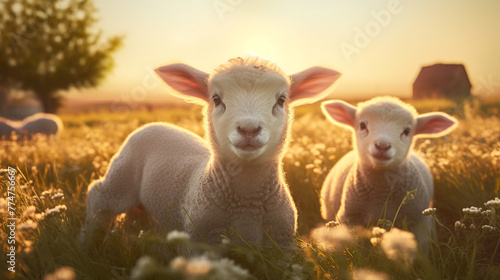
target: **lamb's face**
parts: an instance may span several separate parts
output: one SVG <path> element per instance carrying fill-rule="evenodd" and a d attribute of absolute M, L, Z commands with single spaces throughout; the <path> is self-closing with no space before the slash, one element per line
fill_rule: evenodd
<path fill-rule="evenodd" d="M 413 116 L 410 112 L 396 104 L 388 103 L 380 103 L 361 108 L 357 111 L 354 123 L 355 139 L 359 157 L 362 163 L 369 165 L 377 169 L 387 169 L 395 167 L 405 160 L 412 145 L 415 128 L 415 120 Z"/>
<path fill-rule="evenodd" d="M 392 169 L 406 159 L 411 148 L 414 137 L 439 137 L 448 134 L 456 127 L 457 121 L 452 117 L 446 114 L 437 112 L 418 115 L 413 107 L 393 97 L 377 97 L 360 104 L 357 108 L 343 101 L 336 100 L 323 102 L 322 107 L 323 113 L 334 123 L 354 130 L 354 138 L 359 158 L 362 164 L 378 169 Z"/>
<path fill-rule="evenodd" d="M 273 160 L 277 161 L 286 143 L 289 121 L 292 107 L 312 103 L 324 97 L 337 79 L 342 75 L 338 72 L 324 67 L 312 67 L 287 77 L 276 65 L 256 57 L 232 59 L 217 68 L 214 74 L 210 75 L 185 64 L 173 64 L 160 67 L 155 70 L 159 77 L 173 90 L 171 94 L 205 105 L 206 128 L 213 154 L 230 159 L 255 163 Z"/>
<path fill-rule="evenodd" d="M 252 66 L 240 66 L 240 67 L 219 73 L 212 78 L 209 83 L 209 94 L 208 121 L 212 134 L 212 138 L 221 155 L 236 160 L 251 161 L 266 160 L 276 155 L 281 151 L 287 131 L 288 109 L 288 80 L 280 74 L 268 69 L 259 69 Z"/>

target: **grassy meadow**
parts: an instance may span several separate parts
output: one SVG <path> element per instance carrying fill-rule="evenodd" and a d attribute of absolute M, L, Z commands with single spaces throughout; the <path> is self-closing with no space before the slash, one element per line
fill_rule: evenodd
<path fill-rule="evenodd" d="M 442 138 L 417 140 L 415 148 L 427 161 L 432 170 L 435 182 L 434 219 L 437 223 L 438 239 L 432 243 L 428 257 L 405 245 L 405 236 L 393 238 L 392 247 L 396 252 L 390 253 L 377 234 L 369 230 L 342 226 L 325 228 L 319 213 L 319 192 L 326 174 L 341 157 L 351 149 L 351 133 L 327 121 L 316 104 L 297 109 L 292 134 L 293 140 L 284 158 L 286 177 L 299 212 L 299 226 L 295 249 L 249 244 L 240 247 L 228 239 L 216 246 L 194 243 L 181 233 L 175 232 L 164 238 L 122 215 L 107 233 L 105 243 L 95 250 L 85 251 L 75 244 L 85 217 L 86 191 L 90 182 L 104 174 L 110 160 L 129 133 L 144 124 L 155 121 L 169 122 L 202 135 L 201 107 L 195 106 L 148 111 L 90 113 L 79 115 L 61 115 L 66 129 L 58 140 L 37 137 L 29 141 L 0 141 L 1 180 L 0 221 L 3 229 L 0 233 L 0 279 L 140 279 L 354 279 L 488 279 L 500 279 L 500 201 L 494 197 L 500 197 L 500 103 L 473 100 L 459 106 L 447 101 L 421 101 L 413 103 L 420 113 L 439 110 L 452 114 L 459 119 L 460 125 L 451 135 Z M 15 214 L 16 219 L 15 241 L 15 273 L 8 271 L 10 232 L 7 227 L 10 222 L 8 208 L 9 166 L 15 168 Z M 309 233 L 316 227 L 317 239 L 311 240 Z"/>

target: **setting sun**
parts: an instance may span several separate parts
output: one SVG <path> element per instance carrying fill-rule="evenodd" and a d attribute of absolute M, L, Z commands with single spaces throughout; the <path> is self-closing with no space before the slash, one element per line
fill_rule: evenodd
<path fill-rule="evenodd" d="M 286 73 L 293 73 L 314 65 L 322 65 L 342 72 L 343 76 L 332 96 L 359 99 L 384 94 L 406 97 L 411 96 L 411 87 L 421 67 L 439 62 L 465 64 L 475 93 L 479 95 L 491 95 L 499 92 L 500 74 L 498 66 L 500 43 L 500 26 L 497 15 L 500 5 L 499 1 L 487 0 L 478 2 L 462 1 L 427 1 L 383 0 L 359 2 L 325 1 L 310 2 L 296 1 L 193 1 L 175 2 L 150 0 L 138 2 L 102 1 L 96 2 L 102 19 L 99 25 L 106 33 L 126 35 L 124 48 L 118 52 L 115 71 L 96 92 L 113 94 L 133 88 L 143 77 L 145 67 L 153 67 L 172 62 L 188 63 L 208 72 L 217 67 L 220 62 L 238 56 L 257 55 L 265 57 L 278 64 Z M 151 95 L 164 94 L 159 90 Z"/>

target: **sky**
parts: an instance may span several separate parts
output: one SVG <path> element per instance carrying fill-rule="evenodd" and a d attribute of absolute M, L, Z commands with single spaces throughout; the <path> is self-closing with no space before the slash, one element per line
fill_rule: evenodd
<path fill-rule="evenodd" d="M 158 0 L 95 0 L 100 20 L 98 26 L 107 35 L 125 35 L 124 46 L 115 55 L 115 69 L 97 89 L 85 91 L 91 94 L 150 97 L 168 95 L 167 89 L 152 77 L 151 69 L 166 64 L 180 62 L 188 64 L 208 73 L 232 57 L 256 55 L 270 59 L 286 73 L 292 74 L 316 65 L 332 68 L 343 74 L 330 98 L 357 99 L 386 94 L 404 97 L 410 97 L 413 82 L 422 66 L 438 63 L 464 63 L 475 93 L 484 96 L 500 93 L 500 0 L 467 1 L 463 0 L 373 0 L 358 1 L 336 0 L 186 0 L 182 1 Z"/>

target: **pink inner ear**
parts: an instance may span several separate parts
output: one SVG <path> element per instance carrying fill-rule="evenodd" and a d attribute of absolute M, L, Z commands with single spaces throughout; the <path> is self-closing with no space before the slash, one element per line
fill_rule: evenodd
<path fill-rule="evenodd" d="M 290 98 L 291 102 L 298 100 L 311 99 L 312 102 L 325 96 L 330 92 L 322 93 L 331 86 L 341 75 L 339 72 L 329 69 L 321 67 L 314 67 L 291 76 L 292 82 L 290 94 Z"/>
<path fill-rule="evenodd" d="M 341 101 L 335 101 L 331 102 L 327 102 L 323 103 L 323 108 L 326 113 L 330 116 L 333 121 L 353 127 L 354 127 L 354 121 L 356 112 L 356 108 L 352 106 Z"/>
<path fill-rule="evenodd" d="M 416 135 L 421 134 L 438 134 L 447 130 L 455 125 L 456 121 L 445 115 L 440 113 L 429 113 L 418 117 L 417 122 L 417 126 Z"/>
<path fill-rule="evenodd" d="M 192 92 L 197 94 L 200 93 L 204 94 L 197 97 L 202 98 L 205 96 L 205 85 L 201 85 L 199 79 L 185 72 L 177 71 L 179 72 L 170 72 L 168 75 L 170 76 L 169 80 L 170 80 L 169 84 L 174 88 L 179 91 L 184 92 Z"/>
<path fill-rule="evenodd" d="M 206 81 L 208 75 L 203 72 L 184 64 L 174 64 L 160 67 L 155 70 L 158 75 L 162 78 L 165 83 L 175 90 L 183 95 L 185 95 L 205 100 L 208 100 L 208 93 Z"/>

